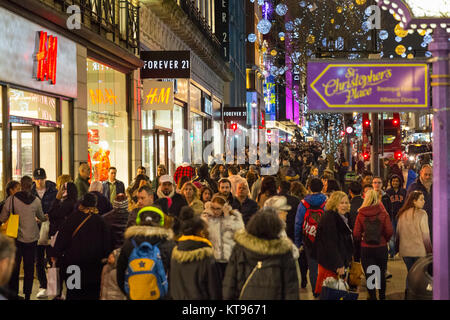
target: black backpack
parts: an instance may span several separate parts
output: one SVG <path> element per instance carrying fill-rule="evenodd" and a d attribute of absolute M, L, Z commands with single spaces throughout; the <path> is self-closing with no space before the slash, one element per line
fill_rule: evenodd
<path fill-rule="evenodd" d="M 378 219 L 379 214 L 377 214 L 377 216 L 373 219 L 372 220 L 367 217 L 365 218 L 364 223 L 364 242 L 365 242 L 370 245 L 379 245 L 381 241 L 382 223 L 380 219 Z"/>

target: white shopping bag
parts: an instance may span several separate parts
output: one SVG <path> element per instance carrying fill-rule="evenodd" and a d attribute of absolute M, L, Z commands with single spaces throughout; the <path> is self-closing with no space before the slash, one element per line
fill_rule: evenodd
<path fill-rule="evenodd" d="M 50 296 L 58 296 L 60 293 L 61 287 L 60 289 L 60 284 L 59 269 L 54 266 L 48 269 L 47 286 L 47 295 Z"/>

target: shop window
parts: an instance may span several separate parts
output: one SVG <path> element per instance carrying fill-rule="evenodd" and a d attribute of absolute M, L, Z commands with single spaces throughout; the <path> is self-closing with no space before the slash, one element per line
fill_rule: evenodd
<path fill-rule="evenodd" d="M 111 165 L 118 169 L 117 174 L 117 179 L 123 181 L 126 185 L 129 181 L 128 176 L 128 127 L 126 105 L 126 75 L 111 68 L 87 58 L 88 124 L 88 146 L 89 156 L 88 160 L 92 170 L 92 180 L 106 181 L 108 177 L 108 170 Z"/>
<path fill-rule="evenodd" d="M 184 119 L 183 108 L 175 104 L 173 111 L 173 122 L 175 145 L 174 156 L 173 160 L 176 167 L 180 166 L 183 162 L 183 155 L 184 137 L 183 133 L 184 123 Z"/>
<path fill-rule="evenodd" d="M 191 139 L 191 148 L 192 154 L 191 159 L 194 164 L 201 164 L 203 156 L 202 151 L 203 153 L 203 138 L 202 140 L 203 130 L 202 117 L 194 113 L 191 113 L 191 133 L 190 131 Z"/>
<path fill-rule="evenodd" d="M 9 89 L 10 111 L 10 115 L 23 117 L 28 118 L 39 119 L 51 121 L 58 121 L 56 114 L 56 99 L 54 98 L 20 90 L 13 89 Z"/>

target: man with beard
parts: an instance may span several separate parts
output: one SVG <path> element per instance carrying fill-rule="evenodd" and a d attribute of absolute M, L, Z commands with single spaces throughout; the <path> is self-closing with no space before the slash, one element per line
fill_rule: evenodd
<path fill-rule="evenodd" d="M 432 219 L 433 198 L 432 191 L 432 182 L 433 178 L 432 173 L 432 167 L 428 164 L 424 164 L 421 168 L 419 176 L 415 182 L 411 184 L 411 185 L 408 189 L 407 194 L 405 198 L 407 198 L 409 194 L 413 191 L 420 191 L 424 194 L 425 202 L 423 209 L 427 212 L 430 231 L 430 236 L 433 240 L 432 233 L 432 226 L 433 228 Z"/>

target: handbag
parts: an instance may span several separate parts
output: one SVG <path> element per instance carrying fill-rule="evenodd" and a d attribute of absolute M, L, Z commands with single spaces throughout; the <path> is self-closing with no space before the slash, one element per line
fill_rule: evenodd
<path fill-rule="evenodd" d="M 39 239 L 37 244 L 45 246 L 48 245 L 49 241 L 48 235 L 49 233 L 50 222 L 48 220 L 43 222 L 42 223 L 41 225 Z"/>
<path fill-rule="evenodd" d="M 330 277 L 325 279 L 321 292 L 320 296 L 320 300 L 358 300 L 359 293 L 350 291 L 347 282 L 343 279 L 337 279 Z"/>
<path fill-rule="evenodd" d="M 47 282 L 47 295 L 50 296 L 59 296 L 61 290 L 60 281 L 60 277 L 59 268 L 56 267 L 54 263 L 53 263 L 52 267 L 48 269 Z"/>
<path fill-rule="evenodd" d="M 5 235 L 12 238 L 16 239 L 18 235 L 19 223 L 19 215 L 14 213 L 15 212 L 14 207 L 14 197 L 13 195 L 11 202 L 12 202 L 10 214 L 8 219 L 5 224 L 4 231 L 5 229 Z"/>
<path fill-rule="evenodd" d="M 351 264 L 348 277 L 348 284 L 355 287 L 360 286 L 362 277 L 364 274 L 363 268 L 361 263 L 359 262 L 352 261 Z"/>

